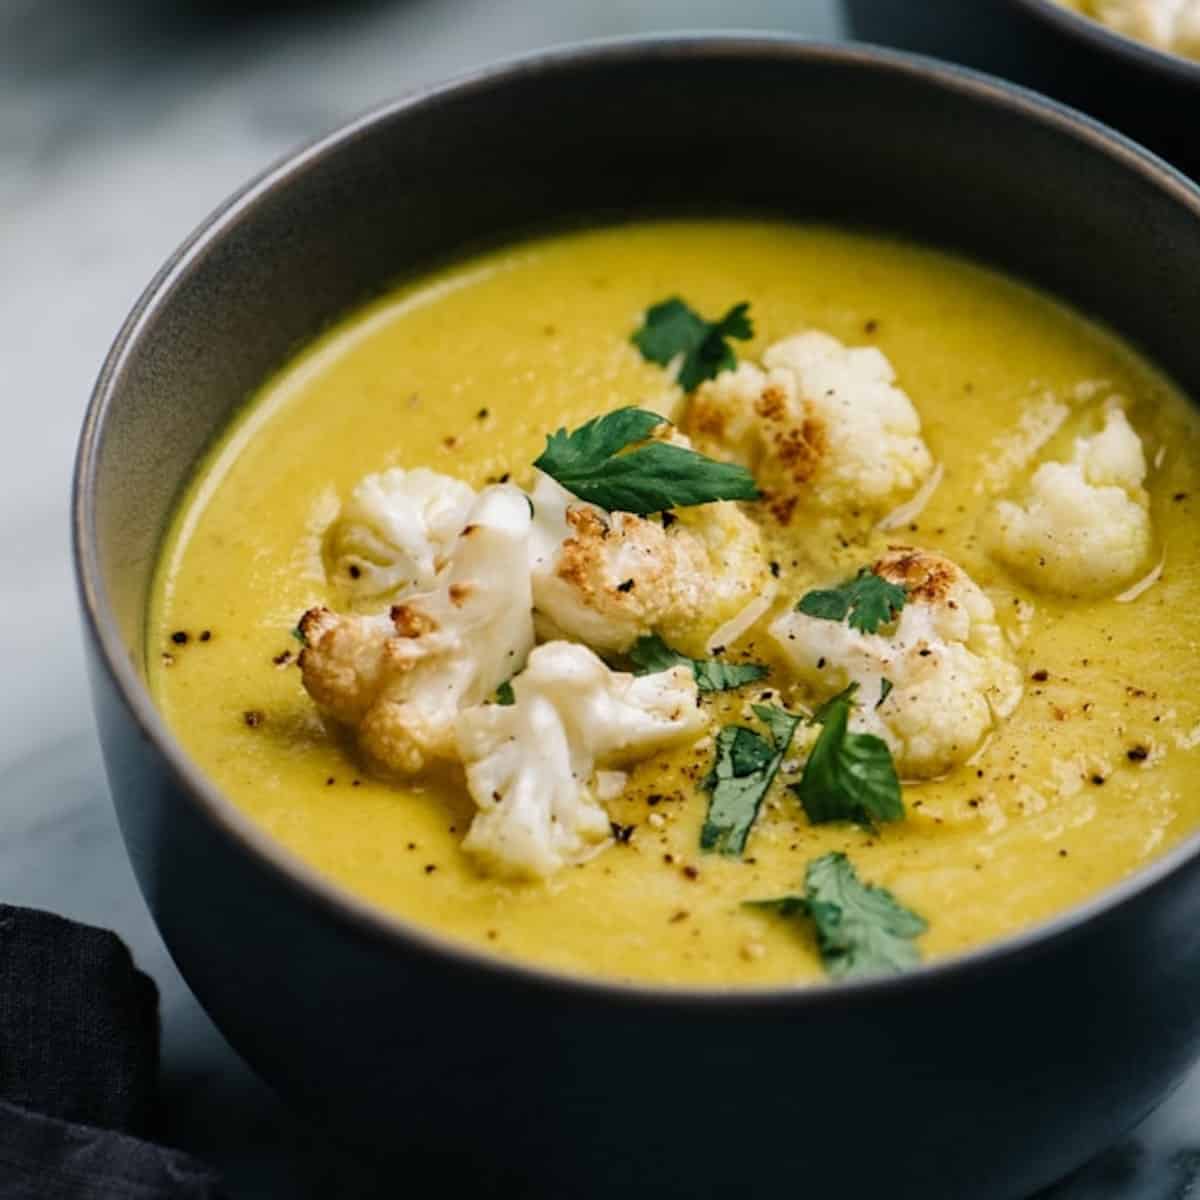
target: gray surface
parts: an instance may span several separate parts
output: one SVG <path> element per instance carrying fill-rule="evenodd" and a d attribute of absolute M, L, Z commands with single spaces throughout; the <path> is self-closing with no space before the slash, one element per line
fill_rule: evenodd
<path fill-rule="evenodd" d="M 316 1145 L 227 1047 L 193 1000 L 152 927 L 127 865 L 105 791 L 84 683 L 67 546 L 67 498 L 70 458 L 90 383 L 118 322 L 159 262 L 226 193 L 297 143 L 382 98 L 498 56 L 578 38 L 687 27 L 755 27 L 831 36 L 838 32 L 833 0 L 432 0 L 277 7 L 247 16 L 238 6 L 148 0 L 0 0 L 0 375 L 9 425 L 0 441 L 0 652 L 8 685 L 0 689 L 0 896 L 118 929 L 162 990 L 167 1136 L 223 1168 L 233 1198 L 375 1195 L 368 1177 Z M 1061 1200 L 1166 1200 L 1200 1194 L 1200 1073 L 1131 1140 L 1054 1194 Z"/>

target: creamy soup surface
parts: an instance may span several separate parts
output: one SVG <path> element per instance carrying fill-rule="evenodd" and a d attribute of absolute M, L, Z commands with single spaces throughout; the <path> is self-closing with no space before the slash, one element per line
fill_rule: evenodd
<path fill-rule="evenodd" d="M 201 467 L 164 546 L 149 622 L 148 667 L 154 694 L 178 739 L 228 797 L 288 849 L 348 890 L 416 924 L 499 955 L 589 976 L 696 986 L 746 986 L 817 981 L 824 973 L 811 928 L 742 902 L 800 892 L 808 862 L 832 851 L 846 852 L 862 880 L 884 887 L 929 924 L 917 944 L 925 960 L 954 954 L 1035 923 L 1095 895 L 1194 831 L 1200 819 L 1200 691 L 1193 676 L 1200 628 L 1200 557 L 1193 513 L 1200 486 L 1197 415 L 1161 375 L 1102 329 L 1029 288 L 952 256 L 866 234 L 754 221 L 643 222 L 529 241 L 468 261 L 402 287 L 345 322 L 266 384 Z M 806 714 L 813 706 L 764 634 L 768 615 L 729 651 L 729 661 L 763 661 L 772 674 L 759 684 L 706 698 L 711 735 L 633 766 L 623 794 L 605 803 L 624 839 L 540 882 L 485 875 L 461 847 L 474 805 L 453 769 L 402 784 L 377 777 L 317 709 L 302 685 L 293 630 L 306 608 L 339 601 L 323 574 L 322 539 L 338 508 L 362 476 L 390 467 L 429 467 L 479 487 L 506 476 L 525 487 L 548 433 L 627 405 L 660 406 L 673 390 L 666 371 L 641 357 L 629 339 L 648 306 L 674 295 L 710 315 L 747 300 L 755 334 L 735 351 L 751 361 L 770 343 L 807 328 L 884 351 L 920 415 L 925 444 L 944 472 L 926 507 L 898 530 L 859 525 L 847 536 L 829 536 L 829 525 L 758 515 L 779 580 L 773 615 L 903 543 L 937 551 L 956 561 L 991 598 L 1025 685 L 1021 700 L 966 765 L 903 788 L 906 818 L 871 829 L 843 822 L 813 826 L 789 790 L 799 763 L 785 762 L 739 860 L 699 850 L 714 733 L 762 698 Z M 1137 597 L 1072 599 L 1030 587 L 989 554 L 980 531 L 996 498 L 1019 491 L 1039 461 L 1067 457 L 1081 422 L 1106 397 L 1121 396 L 1150 466 L 1146 481 L 1160 573 Z M 1031 458 L 1045 416 L 1065 405 L 1072 414 Z"/>

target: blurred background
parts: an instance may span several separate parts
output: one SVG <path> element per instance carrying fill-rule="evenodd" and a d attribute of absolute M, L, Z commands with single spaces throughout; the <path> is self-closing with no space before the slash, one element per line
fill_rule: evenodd
<path fill-rule="evenodd" d="M 567 41 L 684 28 L 753 28 L 832 38 L 844 33 L 836 0 L 334 0 L 268 4 L 192 0 L 0 0 L 0 374 L 6 423 L 0 445 L 0 659 L 8 686 L 0 687 L 0 900 L 46 908 L 119 931 L 160 988 L 163 1018 L 164 1140 L 191 1150 L 223 1170 L 232 1199 L 395 1195 L 395 1183 L 378 1184 L 367 1166 L 352 1164 L 290 1117 L 226 1046 L 191 997 L 154 932 L 132 879 L 107 799 L 84 681 L 68 546 L 67 515 L 71 457 L 91 383 L 122 318 L 163 259 L 225 195 L 297 145 L 383 99 L 500 57 Z M 1131 1196 L 1154 1200 L 1200 1196 L 1197 1153 L 1186 1149 L 1200 1102 L 1200 1080 L 1196 1078 L 1141 1133 L 1054 1194 L 1059 1200 Z"/>

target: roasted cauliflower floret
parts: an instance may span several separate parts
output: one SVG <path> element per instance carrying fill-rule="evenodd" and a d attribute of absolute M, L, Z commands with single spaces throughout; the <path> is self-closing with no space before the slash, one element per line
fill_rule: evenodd
<path fill-rule="evenodd" d="M 749 468 L 768 498 L 770 511 L 785 525 L 797 508 L 826 512 L 881 515 L 916 490 L 933 468 L 931 457 L 921 435 L 921 421 L 908 396 L 895 385 L 895 373 L 888 359 L 876 348 L 848 348 L 830 335 L 811 330 L 780 342 L 765 351 L 762 369 L 747 362 L 703 385 L 692 398 L 684 424 L 703 453 L 736 461 Z"/>
<path fill-rule="evenodd" d="M 435 588 L 393 606 L 389 614 L 370 616 L 337 614 L 320 607 L 306 613 L 299 626 L 307 644 L 300 660 L 304 685 L 316 703 L 332 718 L 355 729 L 360 748 L 376 764 L 398 775 L 415 775 L 433 761 L 456 758 L 454 722 L 461 709 L 481 703 L 523 666 L 534 641 L 528 561 L 530 514 L 527 497 L 513 486 L 486 488 L 470 509 Z"/>
<path fill-rule="evenodd" d="M 361 604 L 392 600 L 434 587 L 436 575 L 464 524 L 475 497 L 473 489 L 461 481 L 424 468 L 408 470 L 397 468 L 366 476 L 356 486 L 326 536 L 327 577 L 345 588 L 354 603 Z"/>
<path fill-rule="evenodd" d="M 991 553 L 1033 585 L 1055 593 L 1093 597 L 1113 593 L 1145 571 L 1154 545 L 1148 498 L 1142 485 L 1147 471 L 1141 441 L 1119 406 L 1110 403 L 1105 409 L 1103 429 L 1093 435 L 1076 438 L 1070 462 L 1046 462 L 1038 467 L 1031 479 L 1027 498 L 1021 503 L 1001 499 L 993 508 L 986 531 Z"/>
<path fill-rule="evenodd" d="M 625 766 L 699 735 L 707 720 L 697 705 L 697 686 L 687 667 L 640 677 L 611 671 L 590 649 L 568 642 L 549 642 L 532 651 L 526 669 L 513 680 L 513 705 L 483 705 L 463 711 L 456 722 L 459 751 L 466 768 L 468 787 L 479 809 L 463 845 L 488 870 L 509 876 L 544 877 L 587 856 L 610 836 L 610 824 L 599 794 L 612 788 L 613 779 L 598 777 L 598 768 Z"/>
<path fill-rule="evenodd" d="M 1194 55 L 1200 52 L 1200 0 L 1091 0 L 1084 9 L 1103 23 L 1118 32 L 1160 48 Z"/>
<path fill-rule="evenodd" d="M 639 637 L 656 630 L 681 649 L 702 652 L 706 636 L 750 604 L 771 582 L 759 528 L 733 502 L 719 502 L 682 510 L 663 521 L 620 512 L 609 514 L 577 500 L 549 478 L 541 475 L 534 488 L 535 528 L 532 559 L 534 602 L 543 634 L 578 640 L 602 651 L 619 652 L 629 649 Z"/>
<path fill-rule="evenodd" d="M 877 575 L 906 589 L 907 599 L 896 621 L 868 635 L 844 621 L 828 620 L 791 611 L 776 619 L 769 629 L 791 670 L 823 700 L 856 683 L 860 686 L 850 725 L 856 731 L 873 733 L 887 741 L 901 776 L 913 779 L 934 777 L 969 759 L 995 724 L 1012 712 L 1022 692 L 1021 676 L 997 621 L 992 603 L 964 571 L 948 559 L 927 551 L 896 547 L 871 568 Z"/>

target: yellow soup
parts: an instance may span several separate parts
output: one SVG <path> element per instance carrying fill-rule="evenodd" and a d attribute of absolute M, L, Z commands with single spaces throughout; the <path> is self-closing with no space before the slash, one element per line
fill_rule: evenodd
<path fill-rule="evenodd" d="M 925 959 L 954 954 L 1053 915 L 1122 878 L 1196 829 L 1199 814 L 1200 696 L 1193 667 L 1200 630 L 1200 568 L 1192 509 L 1200 484 L 1196 414 L 1161 375 L 1103 330 L 1028 288 L 954 257 L 873 236 L 766 222 L 684 221 L 634 224 L 532 240 L 410 283 L 350 319 L 271 380 L 201 467 L 164 547 L 148 629 L 153 691 L 178 739 L 229 798 L 296 855 L 383 910 L 494 953 L 579 974 L 695 986 L 747 986 L 818 980 L 823 968 L 810 927 L 742 903 L 801 891 L 807 863 L 833 850 L 929 923 L 918 944 Z M 903 540 L 953 557 L 991 597 L 1025 683 L 1021 702 L 966 766 L 904 789 L 907 818 L 872 830 L 843 822 L 813 826 L 786 785 L 798 767 L 790 761 L 770 791 L 741 860 L 700 852 L 712 739 L 641 762 L 607 810 L 625 839 L 542 883 L 487 877 L 460 848 L 474 805 L 453 772 L 402 785 L 375 777 L 320 715 L 302 686 L 292 629 L 307 607 L 338 602 L 322 574 L 322 535 L 359 478 L 389 466 L 427 466 L 478 487 L 506 475 L 526 486 L 547 433 L 623 406 L 658 403 L 670 386 L 663 368 L 642 360 L 629 338 L 648 305 L 678 294 L 708 315 L 749 300 L 756 336 L 735 349 L 751 360 L 773 341 L 810 327 L 885 352 L 921 416 L 925 441 L 944 473 L 926 508 L 897 531 L 863 527 L 837 538 L 821 523 L 761 519 L 780 578 L 777 612 Z M 987 554 L 980 532 L 988 509 L 1046 457 L 1064 457 L 1077 416 L 1106 395 L 1122 396 L 1151 466 L 1146 482 L 1162 574 L 1134 598 L 1064 599 L 1028 587 Z M 733 659 L 758 658 L 773 668 L 765 682 L 707 700 L 714 724 L 749 719 L 747 704 L 762 697 L 804 712 L 810 707 L 774 654 L 761 624 L 739 643 Z M 1038 451 L 1062 405 L 1073 415 Z"/>

